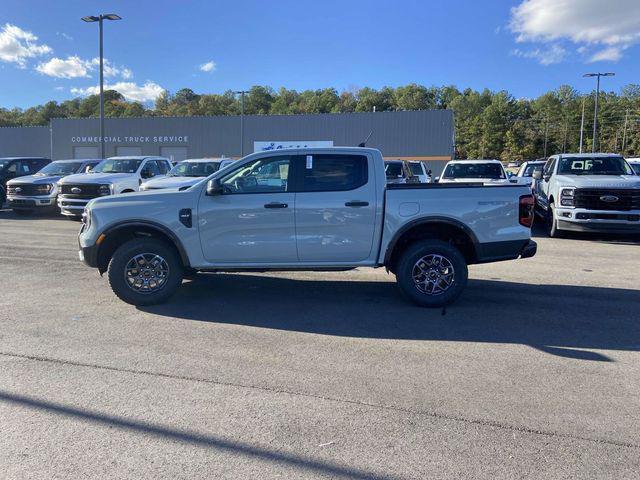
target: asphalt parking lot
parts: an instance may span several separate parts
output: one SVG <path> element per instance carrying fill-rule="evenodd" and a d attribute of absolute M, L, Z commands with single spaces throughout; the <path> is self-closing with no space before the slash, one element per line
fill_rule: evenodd
<path fill-rule="evenodd" d="M 471 282 L 460 300 L 446 310 L 422 310 L 403 301 L 392 277 L 380 269 L 338 273 L 303 273 L 203 275 L 185 283 L 177 296 L 167 305 L 137 308 L 122 303 L 112 294 L 105 280 L 77 260 L 77 223 L 54 216 L 22 219 L 5 210 L 0 212 L 0 457 L 1 478 L 389 478 L 638 478 L 640 463 L 640 242 L 613 237 L 551 240 L 538 235 L 539 253 L 532 259 L 471 267 Z"/>

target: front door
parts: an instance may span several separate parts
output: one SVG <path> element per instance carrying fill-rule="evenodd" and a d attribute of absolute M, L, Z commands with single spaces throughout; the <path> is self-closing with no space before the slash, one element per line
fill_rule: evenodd
<path fill-rule="evenodd" d="M 366 155 L 346 154 L 315 154 L 299 157 L 299 175 L 300 179 L 296 201 L 296 225 L 298 256 L 301 262 L 357 262 L 365 260 L 371 255 L 375 225 L 376 201 L 376 183 L 373 177 L 373 160 Z"/>
<path fill-rule="evenodd" d="M 220 264 L 293 263 L 298 261 L 295 238 L 295 193 L 290 191 L 289 174 L 293 156 L 285 155 L 277 155 L 258 159 L 232 170 L 220 180 L 223 190 L 221 195 L 207 196 L 205 188 L 199 203 L 198 218 L 201 243 L 204 256 L 208 262 Z"/>

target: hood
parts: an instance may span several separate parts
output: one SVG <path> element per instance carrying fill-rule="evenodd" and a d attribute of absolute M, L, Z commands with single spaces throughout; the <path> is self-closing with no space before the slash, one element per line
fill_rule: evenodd
<path fill-rule="evenodd" d="M 640 177 L 635 175 L 558 175 L 556 179 L 557 183 L 563 186 L 572 186 L 578 188 L 640 188 Z"/>
<path fill-rule="evenodd" d="M 151 189 L 159 189 L 172 188 L 189 187 L 203 180 L 205 177 L 164 176 L 151 179 L 143 183 L 143 187 Z"/>
<path fill-rule="evenodd" d="M 28 175 L 30 176 L 23 176 L 12 179 L 7 182 L 7 185 L 24 184 L 33 184 L 37 185 L 44 184 L 54 184 L 58 182 L 63 176 Z"/>
<path fill-rule="evenodd" d="M 136 174 L 128 173 L 84 173 L 80 174 L 75 174 L 67 176 L 61 179 L 60 184 L 105 184 L 118 182 L 120 180 L 133 178 Z"/>
<path fill-rule="evenodd" d="M 99 210 L 104 207 L 111 214 L 115 212 L 118 215 L 122 214 L 126 218 L 132 213 L 143 211 L 145 212 L 145 218 L 153 218 L 156 214 L 162 216 L 169 206 L 177 208 L 192 208 L 192 201 L 194 197 L 193 192 L 185 191 L 179 191 L 171 189 L 156 190 L 136 192 L 98 197 L 89 201 L 86 207 L 95 210 Z M 133 203 L 136 207 L 131 209 Z"/>

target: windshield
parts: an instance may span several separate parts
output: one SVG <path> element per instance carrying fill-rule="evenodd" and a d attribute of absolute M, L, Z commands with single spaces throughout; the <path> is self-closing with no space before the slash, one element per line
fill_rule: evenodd
<path fill-rule="evenodd" d="M 622 157 L 570 157 L 561 159 L 558 169 L 558 174 L 577 175 L 631 175 L 634 173 Z"/>
<path fill-rule="evenodd" d="M 99 163 L 90 173 L 135 173 L 142 162 L 142 159 L 106 159 Z"/>
<path fill-rule="evenodd" d="M 76 172 L 81 166 L 83 162 L 52 162 L 36 173 L 36 175 L 41 176 L 59 176 L 68 175 Z"/>
<path fill-rule="evenodd" d="M 637 175 L 640 175 L 640 162 L 636 163 L 630 164 L 631 167 Z"/>
<path fill-rule="evenodd" d="M 501 165 L 497 163 L 456 163 L 447 165 L 442 178 L 476 178 L 499 179 L 506 179 Z"/>
<path fill-rule="evenodd" d="M 170 176 L 197 177 L 206 177 L 219 170 L 221 163 L 219 162 L 195 162 L 183 161 L 172 168 L 168 174 Z"/>
<path fill-rule="evenodd" d="M 544 165 L 545 164 L 541 163 L 539 164 L 527 164 L 527 165 L 524 170 L 522 176 L 525 177 L 531 177 L 533 176 L 533 172 L 537 169 L 542 169 Z"/>
<path fill-rule="evenodd" d="M 416 175 L 423 175 L 422 165 L 418 163 L 410 163 L 410 167 L 413 174 Z"/>
<path fill-rule="evenodd" d="M 388 163 L 385 163 L 385 172 L 387 177 L 398 177 L 402 175 L 402 163 L 400 162 L 392 162 Z"/>

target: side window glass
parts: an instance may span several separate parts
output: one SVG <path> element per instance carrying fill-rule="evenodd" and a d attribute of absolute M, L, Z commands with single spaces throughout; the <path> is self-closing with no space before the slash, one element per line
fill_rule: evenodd
<path fill-rule="evenodd" d="M 363 155 L 318 154 L 320 155 L 310 155 L 303 157 L 304 167 L 302 170 L 302 191 L 308 192 L 331 191 L 344 191 L 353 190 L 366 184 L 368 167 L 367 157 Z"/>
<path fill-rule="evenodd" d="M 14 174 L 19 172 L 20 162 L 14 162 L 7 167 L 7 172 L 10 173 L 14 173 Z"/>
<path fill-rule="evenodd" d="M 224 193 L 232 194 L 253 193 L 269 193 L 288 192 L 289 165 L 291 160 L 289 156 L 277 156 L 273 157 L 261 158 L 234 170 L 221 179 L 221 183 Z"/>
<path fill-rule="evenodd" d="M 543 171 L 543 175 L 548 176 L 546 175 L 551 175 L 552 172 L 555 164 L 555 158 L 550 158 L 545 165 Z"/>
<path fill-rule="evenodd" d="M 150 177 L 152 177 L 156 176 L 160 174 L 160 171 L 158 166 L 157 161 L 153 160 L 149 161 L 148 160 L 147 166 L 148 170 L 150 173 Z"/>

